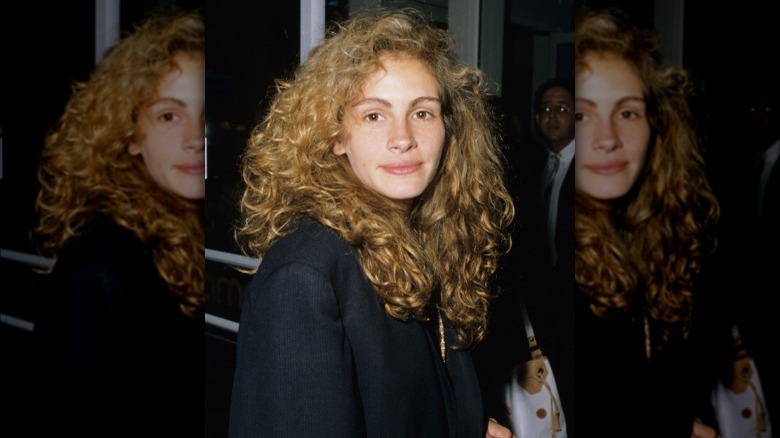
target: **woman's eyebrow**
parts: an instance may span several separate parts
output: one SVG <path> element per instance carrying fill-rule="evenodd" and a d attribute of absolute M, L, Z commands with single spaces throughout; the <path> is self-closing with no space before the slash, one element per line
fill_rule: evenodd
<path fill-rule="evenodd" d="M 171 97 L 161 97 L 153 100 L 144 105 L 145 107 L 149 107 L 153 106 L 167 103 L 171 103 L 177 106 L 186 107 L 187 105 L 185 102 L 179 99 Z"/>
<path fill-rule="evenodd" d="M 367 97 L 359 100 L 351 106 L 355 107 L 366 104 L 375 103 L 385 107 L 392 107 L 391 102 L 385 99 L 380 98 L 376 97 Z M 421 96 L 412 100 L 409 106 L 414 106 L 424 101 L 434 101 L 440 104 L 442 100 L 437 97 L 429 96 Z"/>

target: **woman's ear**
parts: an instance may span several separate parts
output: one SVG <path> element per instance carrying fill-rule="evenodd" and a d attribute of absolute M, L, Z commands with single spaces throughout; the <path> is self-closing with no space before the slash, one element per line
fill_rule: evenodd
<path fill-rule="evenodd" d="M 141 149 L 136 142 L 131 142 L 127 147 L 127 151 L 131 156 L 135 156 L 141 153 Z"/>
<path fill-rule="evenodd" d="M 338 139 L 336 139 L 332 147 L 332 151 L 335 155 L 340 156 L 345 154 L 346 150 L 342 142 Z"/>

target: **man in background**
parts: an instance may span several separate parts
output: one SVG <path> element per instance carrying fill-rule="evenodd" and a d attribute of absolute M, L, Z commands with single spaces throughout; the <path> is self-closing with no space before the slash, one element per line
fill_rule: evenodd
<path fill-rule="evenodd" d="M 532 174 L 522 178 L 523 187 L 514 187 L 517 211 L 512 251 L 503 259 L 499 275 L 501 293 L 491 307 L 488 338 L 475 350 L 475 363 L 480 374 L 487 415 L 504 424 L 510 424 L 504 391 L 511 377 L 512 370 L 530 359 L 529 347 L 522 310 L 525 305 L 538 345 L 552 367 L 560 398 L 558 402 L 564 414 L 569 438 L 574 436 L 574 188 L 574 162 L 575 145 L 573 84 L 559 79 L 551 79 L 540 85 L 534 95 L 533 113 L 539 144 L 522 157 L 523 163 L 531 163 Z"/>

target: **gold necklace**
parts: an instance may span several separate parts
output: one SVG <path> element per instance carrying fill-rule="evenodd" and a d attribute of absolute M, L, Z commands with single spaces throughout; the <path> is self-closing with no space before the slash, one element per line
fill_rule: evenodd
<path fill-rule="evenodd" d="M 441 313 L 441 311 L 437 306 L 438 320 L 438 325 L 440 337 L 440 352 L 443 362 L 446 363 L 446 345 L 444 329 L 443 320 Z"/>

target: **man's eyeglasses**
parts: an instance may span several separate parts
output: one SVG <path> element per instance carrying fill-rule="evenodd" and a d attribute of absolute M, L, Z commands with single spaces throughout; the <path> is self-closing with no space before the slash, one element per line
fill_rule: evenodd
<path fill-rule="evenodd" d="M 548 117 L 554 114 L 559 116 L 571 114 L 572 109 L 565 105 L 557 105 L 555 106 L 544 106 L 539 108 L 538 112 L 539 116 Z"/>

